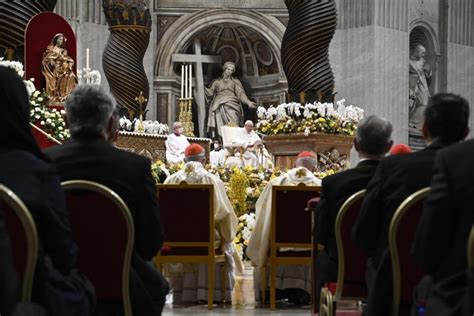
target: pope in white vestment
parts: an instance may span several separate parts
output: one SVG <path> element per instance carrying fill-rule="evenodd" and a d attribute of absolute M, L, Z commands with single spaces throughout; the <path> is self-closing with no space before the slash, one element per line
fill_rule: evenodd
<path fill-rule="evenodd" d="M 243 272 L 243 266 L 239 255 L 232 242 L 236 234 L 236 230 L 238 223 L 238 219 L 227 196 L 223 182 L 216 176 L 210 173 L 203 167 L 202 162 L 204 159 L 204 150 L 199 144 L 190 144 L 185 151 L 185 159 L 186 163 L 183 169 L 172 175 L 164 181 L 165 184 L 178 184 L 183 181 L 196 184 L 213 184 L 215 197 L 214 200 L 214 205 L 216 229 L 216 249 L 221 244 L 226 257 L 227 264 L 226 269 L 226 301 L 231 301 L 232 290 L 235 282 L 234 271 Z M 173 301 L 177 303 L 186 302 L 207 301 L 207 265 L 203 264 L 170 264 L 168 268 L 170 284 L 173 290 Z M 216 275 L 216 281 L 214 289 L 214 301 L 222 301 L 221 292 L 221 280 L 220 265 L 216 263 L 215 277 Z"/>
<path fill-rule="evenodd" d="M 310 186 L 321 186 L 321 180 L 313 175 L 313 170 L 315 169 L 317 162 L 316 154 L 311 152 L 303 152 L 298 155 L 296 162 L 296 167 L 276 178 L 269 181 L 256 203 L 256 222 L 255 227 L 246 250 L 246 254 L 250 259 L 253 265 L 257 267 L 254 271 L 254 285 L 256 298 L 260 299 L 260 284 L 261 278 L 259 268 L 264 266 L 268 257 L 270 240 L 270 235 L 272 192 L 273 185 L 297 185 L 301 183 Z M 311 293 L 311 267 L 302 265 L 296 265 L 292 266 L 277 266 L 277 275 L 276 288 L 281 289 L 292 289 L 299 288 Z"/>
<path fill-rule="evenodd" d="M 184 130 L 180 122 L 175 122 L 173 125 L 173 133 L 169 135 L 165 143 L 166 151 L 166 160 L 168 164 L 176 164 L 180 163 L 184 161 L 184 151 L 189 144 L 188 140 L 183 134 Z"/>
<path fill-rule="evenodd" d="M 243 148 L 244 150 L 242 156 L 244 165 L 256 167 L 260 165 L 269 168 L 273 167 L 270 156 L 264 147 L 261 139 L 258 135 L 254 130 L 254 125 L 252 121 L 248 120 L 245 123 L 244 127 L 239 130 L 234 140 L 232 140 L 232 144 Z"/>

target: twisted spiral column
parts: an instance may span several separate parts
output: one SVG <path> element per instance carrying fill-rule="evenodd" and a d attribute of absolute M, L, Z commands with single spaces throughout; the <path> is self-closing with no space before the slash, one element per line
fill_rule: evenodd
<path fill-rule="evenodd" d="M 288 80 L 288 93 L 292 101 L 307 102 L 313 102 L 317 100 L 324 102 L 332 102 L 334 87 L 334 77 L 329 60 L 329 46 L 336 29 L 337 21 L 336 5 L 334 0 L 284 0 L 289 12 L 289 22 L 283 38 L 281 52 L 282 64 Z"/>
<path fill-rule="evenodd" d="M 130 118 L 135 118 L 140 116 L 140 114 L 145 112 L 147 101 L 143 102 L 141 106 L 137 99 L 141 91 L 147 100 L 149 97 L 149 85 L 143 64 L 143 58 L 149 43 L 151 28 L 151 20 L 149 11 L 144 4 L 136 1 L 129 1 L 125 0 L 117 1 L 104 0 L 103 5 L 104 11 L 109 25 L 110 35 L 103 54 L 103 66 L 104 72 L 109 84 L 111 92 L 114 96 L 117 102 L 121 115 L 126 115 Z"/>
<path fill-rule="evenodd" d="M 27 25 L 30 19 L 37 14 L 44 12 L 53 11 L 58 0 L 40 0 L 36 1 L 0 1 L 0 47 L 15 47 L 24 43 L 24 33 Z"/>

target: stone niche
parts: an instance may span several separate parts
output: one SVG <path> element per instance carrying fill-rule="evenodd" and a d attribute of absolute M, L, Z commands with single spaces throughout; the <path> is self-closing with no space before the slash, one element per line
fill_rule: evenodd
<path fill-rule="evenodd" d="M 172 25 L 167 27 L 158 45 L 155 62 L 155 78 L 154 93 L 161 96 L 158 100 L 159 121 L 171 123 L 177 116 L 177 100 L 180 94 L 181 68 L 182 63 L 172 61 L 173 54 L 183 54 L 192 55 L 196 53 L 195 40 L 199 40 L 201 48 L 201 55 L 210 56 L 221 56 L 221 62 L 215 63 L 204 63 L 202 67 L 204 86 L 209 86 L 213 80 L 219 78 L 222 74 L 222 66 L 225 61 L 233 61 L 236 65 L 236 71 L 233 75 L 241 81 L 248 96 L 260 106 L 276 105 L 284 101 L 287 84 L 281 62 L 280 53 L 281 41 L 286 27 L 275 17 L 255 11 L 246 11 L 231 9 L 214 9 L 185 14 L 174 21 Z M 197 135 L 205 136 L 207 112 L 207 106 L 201 104 L 197 95 L 198 83 L 195 79 L 193 85 L 195 98 L 193 107 L 198 108 L 206 107 L 206 114 L 193 113 L 195 124 L 199 131 Z M 249 111 L 244 105 L 245 119 L 257 120 L 255 111 Z M 198 74 L 194 65 L 193 74 Z"/>

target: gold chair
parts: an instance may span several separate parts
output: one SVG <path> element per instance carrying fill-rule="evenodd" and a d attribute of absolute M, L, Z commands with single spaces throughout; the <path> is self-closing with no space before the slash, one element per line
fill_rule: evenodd
<path fill-rule="evenodd" d="M 358 300 L 367 296 L 367 290 L 365 276 L 367 256 L 363 251 L 353 244 L 351 234 L 353 226 L 358 216 L 366 190 L 361 190 L 350 196 L 342 205 L 336 217 L 335 226 L 335 234 L 338 258 L 338 267 L 337 282 L 329 282 L 321 289 L 320 302 L 320 314 L 331 316 L 336 312 L 335 303 L 344 300 Z"/>
<path fill-rule="evenodd" d="M 163 264 L 176 263 L 186 263 L 207 264 L 208 274 L 208 310 L 213 309 L 215 276 L 215 263 L 221 263 L 221 288 L 223 302 L 225 298 L 225 282 L 226 274 L 225 269 L 226 261 L 225 256 L 221 248 L 215 249 L 214 192 L 213 184 L 189 184 L 183 182 L 179 184 L 158 185 L 157 190 L 160 203 L 160 215 L 162 224 L 166 229 L 165 240 L 161 250 L 154 259 L 156 266 L 161 268 Z"/>
<path fill-rule="evenodd" d="M 132 216 L 126 204 L 116 193 L 106 186 L 91 181 L 81 180 L 72 180 L 61 183 L 66 195 L 67 204 L 70 215 L 73 237 L 79 248 L 78 267 L 91 281 L 95 288 L 98 301 L 123 301 L 124 316 L 133 316 L 130 296 L 130 279 L 131 261 L 134 242 L 135 230 Z"/>
<path fill-rule="evenodd" d="M 269 266 L 270 272 L 270 306 L 271 310 L 275 310 L 276 306 L 276 269 L 278 265 L 311 265 L 312 256 L 312 213 L 307 210 L 307 201 L 319 195 L 320 190 L 320 186 L 308 186 L 301 184 L 297 186 L 272 186 L 272 208 L 270 232 L 270 255 L 265 265 L 261 270 L 261 287 L 263 302 L 265 302 L 266 282 L 266 266 Z M 295 248 L 297 251 L 282 251 L 281 248 Z"/>
<path fill-rule="evenodd" d="M 423 276 L 423 273 L 417 267 L 411 254 L 411 247 L 415 237 L 417 226 L 423 210 L 423 204 L 431 188 L 427 187 L 419 190 L 407 197 L 400 205 L 394 214 L 390 223 L 389 230 L 389 245 L 393 274 L 393 316 L 409 314 L 409 310 L 413 295 L 413 290 L 416 285 Z"/>
<path fill-rule="evenodd" d="M 474 269 L 474 224 L 471 229 L 468 241 L 467 258 L 468 256 L 468 266 L 471 270 Z"/>
<path fill-rule="evenodd" d="M 5 214 L 5 221 L 8 234 L 10 239 L 13 257 L 16 270 L 22 281 L 21 297 L 21 301 L 26 302 L 30 302 L 31 298 L 35 272 L 38 255 L 38 235 L 35 223 L 28 209 L 18 196 L 5 186 L 0 184 L 0 210 L 3 210 Z"/>

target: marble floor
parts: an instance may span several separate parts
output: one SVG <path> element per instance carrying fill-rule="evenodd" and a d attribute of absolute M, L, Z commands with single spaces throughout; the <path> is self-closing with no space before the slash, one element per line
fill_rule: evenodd
<path fill-rule="evenodd" d="M 263 315 L 311 315 L 311 306 L 297 306 L 281 301 L 277 301 L 277 310 L 271 311 L 268 304 L 264 305 L 254 301 L 253 275 L 252 268 L 247 265 L 244 274 L 236 276 L 236 283 L 234 288 L 234 292 L 232 296 L 233 305 L 215 305 L 213 310 L 209 311 L 206 305 L 180 306 L 172 305 L 172 295 L 169 296 L 164 310 L 163 315 Z"/>

